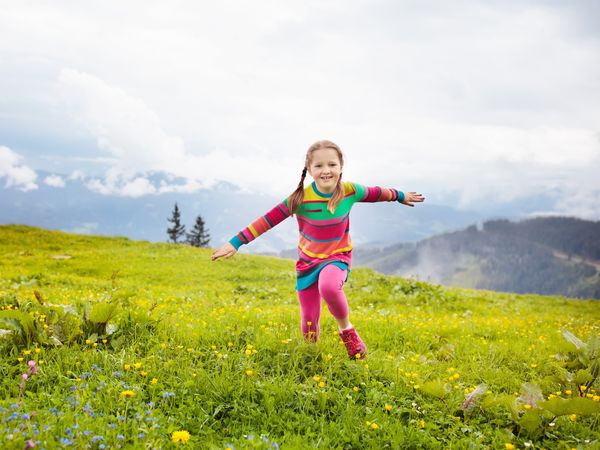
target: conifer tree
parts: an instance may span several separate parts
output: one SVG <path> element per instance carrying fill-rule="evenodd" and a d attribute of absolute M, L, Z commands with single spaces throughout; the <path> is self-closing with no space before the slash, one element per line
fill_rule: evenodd
<path fill-rule="evenodd" d="M 210 240 L 210 236 L 207 229 L 205 229 L 205 223 L 201 216 L 197 216 L 196 221 L 194 227 L 191 232 L 187 233 L 187 242 L 191 245 L 195 247 L 207 247 Z"/>
<path fill-rule="evenodd" d="M 181 224 L 181 215 L 177 204 L 176 202 L 174 208 L 171 218 L 166 219 L 174 225 L 167 229 L 167 233 L 170 239 L 173 243 L 177 243 L 177 240 L 185 234 L 185 225 Z"/>

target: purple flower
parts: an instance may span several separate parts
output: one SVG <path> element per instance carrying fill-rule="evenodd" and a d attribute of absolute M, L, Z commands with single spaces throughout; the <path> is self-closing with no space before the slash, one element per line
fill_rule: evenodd
<path fill-rule="evenodd" d="M 21 377 L 23 380 L 27 380 L 28 379 L 28 375 L 25 373 L 21 375 Z"/>

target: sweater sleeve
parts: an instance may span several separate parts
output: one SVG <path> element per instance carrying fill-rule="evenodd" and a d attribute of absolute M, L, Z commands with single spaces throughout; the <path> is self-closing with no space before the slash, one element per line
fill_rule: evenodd
<path fill-rule="evenodd" d="M 404 193 L 398 190 L 391 188 L 385 188 L 377 186 L 372 187 L 368 187 L 355 183 L 356 194 L 358 202 L 372 202 L 395 201 L 402 202 L 404 199 Z"/>
<path fill-rule="evenodd" d="M 264 215 L 258 218 L 228 241 L 237 249 L 243 244 L 247 244 L 255 239 L 259 236 L 277 225 L 291 215 L 286 204 L 287 200 L 284 200 Z"/>

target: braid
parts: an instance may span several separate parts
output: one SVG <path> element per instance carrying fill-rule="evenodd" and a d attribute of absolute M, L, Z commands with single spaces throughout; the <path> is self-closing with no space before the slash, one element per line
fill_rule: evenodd
<path fill-rule="evenodd" d="M 342 174 L 341 172 L 339 177 L 338 182 L 332 196 L 328 202 L 327 208 L 329 212 L 333 214 L 338 205 L 340 204 L 344 197 L 344 190 L 342 182 Z"/>
<path fill-rule="evenodd" d="M 306 176 L 307 170 L 306 164 L 302 171 L 301 178 L 298 185 L 296 189 L 290 196 L 288 199 L 288 208 L 292 216 L 295 213 L 302 202 L 304 197 L 304 181 Z"/>

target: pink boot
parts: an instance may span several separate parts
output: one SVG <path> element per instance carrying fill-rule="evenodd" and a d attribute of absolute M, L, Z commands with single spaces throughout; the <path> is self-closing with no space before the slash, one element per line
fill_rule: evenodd
<path fill-rule="evenodd" d="M 339 334 L 346 347 L 348 354 L 351 359 L 358 359 L 365 358 L 367 349 L 366 346 L 357 333 L 354 328 L 351 328 L 343 331 Z"/>

